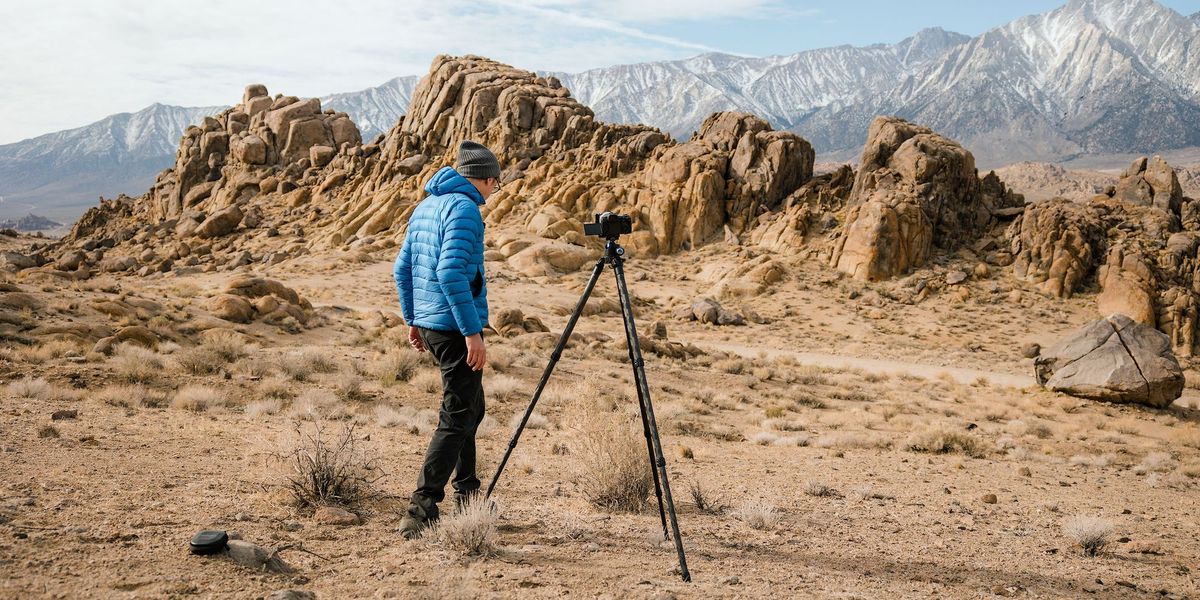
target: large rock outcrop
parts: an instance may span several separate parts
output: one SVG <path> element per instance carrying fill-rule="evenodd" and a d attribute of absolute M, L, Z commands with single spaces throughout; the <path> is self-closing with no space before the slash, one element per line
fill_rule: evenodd
<path fill-rule="evenodd" d="M 871 125 L 858 172 L 850 196 L 850 207 L 844 230 L 835 245 L 831 260 L 833 266 L 860 279 L 874 281 L 894 277 L 924 263 L 934 247 L 952 250 L 964 243 L 973 241 L 990 222 L 996 201 L 1008 202 L 1012 197 L 994 177 L 989 186 L 1001 185 L 999 193 L 984 195 L 971 153 L 956 143 L 924 127 L 893 117 L 877 117 Z"/>
<path fill-rule="evenodd" d="M 1169 338 L 1163 333 L 1119 313 L 1088 324 L 1068 335 L 1035 359 L 1035 372 L 1038 383 L 1049 389 L 1087 398 L 1122 403 L 1135 403 L 1164 409 L 1182 394 L 1184 378 L 1179 364 L 1172 352 Z"/>

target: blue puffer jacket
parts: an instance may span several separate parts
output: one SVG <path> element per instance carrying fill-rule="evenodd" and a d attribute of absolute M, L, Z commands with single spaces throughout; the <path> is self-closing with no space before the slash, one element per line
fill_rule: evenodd
<path fill-rule="evenodd" d="M 439 331 L 457 331 L 466 336 L 477 334 L 488 324 L 487 290 L 484 269 L 484 227 L 479 208 L 486 201 L 474 186 L 451 167 L 443 167 L 426 183 L 425 190 L 429 195 L 415 209 L 409 220 L 405 240 L 394 266 L 394 276 L 404 318 L 408 324 Z"/>

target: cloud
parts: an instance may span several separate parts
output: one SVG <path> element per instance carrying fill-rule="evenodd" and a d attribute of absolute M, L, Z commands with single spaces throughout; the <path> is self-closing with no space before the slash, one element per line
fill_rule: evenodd
<path fill-rule="evenodd" d="M 363 89 L 401 75 L 425 73 L 436 54 L 481 54 L 527 69 L 573 71 L 615 64 L 680 58 L 718 49 L 700 40 L 686 39 L 654 31 L 662 23 L 763 17 L 785 9 L 773 0 L 636 0 L 473 0 L 359 0 L 334 4 L 309 0 L 156 0 L 150 3 L 142 0 L 5 0 L 5 17 L 0 26 L 0 134 L 0 144 L 92 122 L 113 113 L 137 110 L 154 102 L 195 106 L 221 105 L 237 101 L 246 83 L 265 83 L 271 91 L 308 96 Z"/>

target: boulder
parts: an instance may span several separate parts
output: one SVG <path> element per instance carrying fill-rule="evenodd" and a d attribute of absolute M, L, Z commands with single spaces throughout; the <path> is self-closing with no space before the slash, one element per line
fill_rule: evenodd
<path fill-rule="evenodd" d="M 508 259 L 510 265 L 519 272 L 527 276 L 550 276 L 577 271 L 588 262 L 598 257 L 596 252 L 582 247 L 559 243 L 537 243 L 517 252 Z"/>
<path fill-rule="evenodd" d="M 1035 375 L 1038 383 L 1049 389 L 1081 397 L 1120 403 L 1135 403 L 1157 408 L 1165 408 L 1181 395 L 1184 385 L 1182 369 L 1171 350 L 1171 340 L 1167 335 L 1147 325 L 1136 322 L 1125 315 L 1116 314 L 1090 323 L 1071 333 L 1051 347 L 1043 350 L 1035 362 Z"/>
<path fill-rule="evenodd" d="M 1093 271 L 1103 249 L 1107 229 L 1096 207 L 1057 198 L 1029 206 L 1008 228 L 1014 275 L 1018 278 L 1035 284 L 1043 291 L 1055 297 L 1069 298 Z"/>
<path fill-rule="evenodd" d="M 231 150 L 234 157 L 243 162 L 249 164 L 254 165 L 265 164 L 267 157 L 267 145 L 261 138 L 256 135 L 251 134 L 237 139 L 233 144 Z"/>
<path fill-rule="evenodd" d="M 240 207 L 236 205 L 231 205 L 214 213 L 202 222 L 195 230 L 195 235 L 201 238 L 207 238 L 220 237 L 233 232 L 240 223 L 243 217 L 243 213 Z"/>
<path fill-rule="evenodd" d="M 549 328 L 538 318 L 525 315 L 520 309 L 510 308 L 497 311 L 490 319 L 491 326 L 496 332 L 505 337 L 510 337 L 530 333 L 548 332 Z"/>
<path fill-rule="evenodd" d="M 1173 168 L 1161 156 L 1155 156 L 1151 159 L 1141 157 L 1135 160 L 1123 173 L 1111 196 L 1121 202 L 1138 206 L 1152 206 L 1168 213 L 1180 215 L 1183 198 L 1181 185 Z"/>
<path fill-rule="evenodd" d="M 20 253 L 9 251 L 0 251 L 0 268 L 11 271 L 17 271 L 38 266 L 37 261 L 30 257 Z"/>
<path fill-rule="evenodd" d="M 243 297 L 227 293 L 214 296 L 208 303 L 208 310 L 221 319 L 237 323 L 247 323 L 251 321 L 255 313 L 253 306 Z"/>
<path fill-rule="evenodd" d="M 860 280 L 875 281 L 894 277 L 923 264 L 934 246 L 952 250 L 975 239 L 992 217 L 980 191 L 973 155 L 958 144 L 925 128 L 894 117 L 877 117 L 871 125 L 850 198 L 851 205 L 843 231 L 835 243 L 830 264 Z"/>

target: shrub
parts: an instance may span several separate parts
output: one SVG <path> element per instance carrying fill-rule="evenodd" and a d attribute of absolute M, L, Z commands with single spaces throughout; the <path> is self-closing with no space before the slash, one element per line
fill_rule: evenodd
<path fill-rule="evenodd" d="M 409 382 L 417 372 L 422 360 L 420 354 L 412 350 L 406 350 L 400 349 L 387 354 L 375 361 L 372 371 L 375 376 L 382 385 L 389 386 L 399 382 Z"/>
<path fill-rule="evenodd" d="M 119 346 L 111 363 L 118 379 L 128 383 L 151 383 L 159 377 L 164 368 L 163 360 L 158 353 L 140 346 L 126 343 Z"/>
<path fill-rule="evenodd" d="M 223 361 L 231 363 L 247 355 L 247 346 L 240 334 L 230 331 L 218 331 L 207 334 L 201 346 L 219 355 Z"/>
<path fill-rule="evenodd" d="M 442 392 L 442 380 L 440 371 L 436 370 L 429 369 L 419 371 L 411 378 L 410 383 L 419 390 L 428 394 L 437 394 Z"/>
<path fill-rule="evenodd" d="M 779 516 L 774 505 L 766 500 L 748 499 L 734 511 L 733 515 L 736 519 L 745 523 L 752 528 L 760 530 L 772 529 L 778 524 Z"/>
<path fill-rule="evenodd" d="M 178 390 L 170 403 L 171 408 L 187 410 L 197 412 L 202 412 L 213 406 L 224 405 L 225 397 L 217 390 L 208 386 L 196 385 L 189 385 Z"/>
<path fill-rule="evenodd" d="M 1102 551 L 1110 542 L 1110 537 L 1115 529 L 1110 522 L 1096 517 L 1076 516 L 1066 521 L 1063 526 L 1064 533 L 1070 538 L 1089 556 L 1095 556 Z"/>
<path fill-rule="evenodd" d="M 66 399 L 70 396 L 69 392 L 53 385 L 43 378 L 33 378 L 28 376 L 23 379 L 11 382 L 7 387 L 8 393 L 15 397 L 47 401 Z"/>
<path fill-rule="evenodd" d="M 180 368 L 185 372 L 195 375 L 206 375 L 219 372 L 226 362 L 222 355 L 212 349 L 201 346 L 195 346 L 179 353 L 175 359 Z"/>
<path fill-rule="evenodd" d="M 816 480 L 809 480 L 805 482 L 803 490 L 806 495 L 817 497 L 829 497 L 836 496 L 838 492 L 822 481 Z"/>
<path fill-rule="evenodd" d="M 307 428 L 297 427 L 292 438 L 284 442 L 277 455 L 287 468 L 284 484 L 297 506 L 302 508 L 329 505 L 349 506 L 376 496 L 374 485 L 382 476 L 377 467 L 378 459 L 367 451 L 363 445 L 365 438 L 357 435 L 353 424 L 345 424 L 337 434 L 330 434 L 323 423 L 318 422 Z"/>
<path fill-rule="evenodd" d="M 500 510 L 496 502 L 477 497 L 466 503 L 457 511 L 440 519 L 424 533 L 423 539 L 427 539 L 434 545 L 450 552 L 466 557 L 485 557 L 494 556 L 498 549 L 498 535 L 497 526 Z"/>
<path fill-rule="evenodd" d="M 263 416 L 276 414 L 282 409 L 282 402 L 276 398 L 271 398 L 252 402 L 246 405 L 245 410 L 245 414 L 251 418 L 259 418 Z"/>
<path fill-rule="evenodd" d="M 294 380 L 301 382 L 311 380 L 313 373 L 330 373 L 337 370 L 337 363 L 318 350 L 309 349 L 304 351 L 288 353 L 279 358 L 279 366 L 282 371 Z"/>
<path fill-rule="evenodd" d="M 633 420 L 623 413 L 599 413 L 586 416 L 578 439 L 576 456 L 581 469 L 580 484 L 586 498 L 595 505 L 602 508 L 621 511 L 639 511 L 645 507 L 652 483 L 650 466 L 640 428 L 635 428 Z"/>
<path fill-rule="evenodd" d="M 980 458 L 986 455 L 986 447 L 981 439 L 973 435 L 943 426 L 934 426 L 915 433 L 907 440 L 905 447 L 910 451 L 940 454 L 955 453 L 961 453 L 974 458 Z"/>
<path fill-rule="evenodd" d="M 717 514 L 725 510 L 726 507 L 715 494 L 711 494 L 703 489 L 699 482 L 694 481 L 689 489 L 693 504 L 699 512 L 707 514 Z"/>
<path fill-rule="evenodd" d="M 104 388 L 97 395 L 97 399 L 109 405 L 130 408 L 140 407 L 153 408 L 161 407 L 166 403 L 163 395 L 142 385 L 121 385 Z"/>

